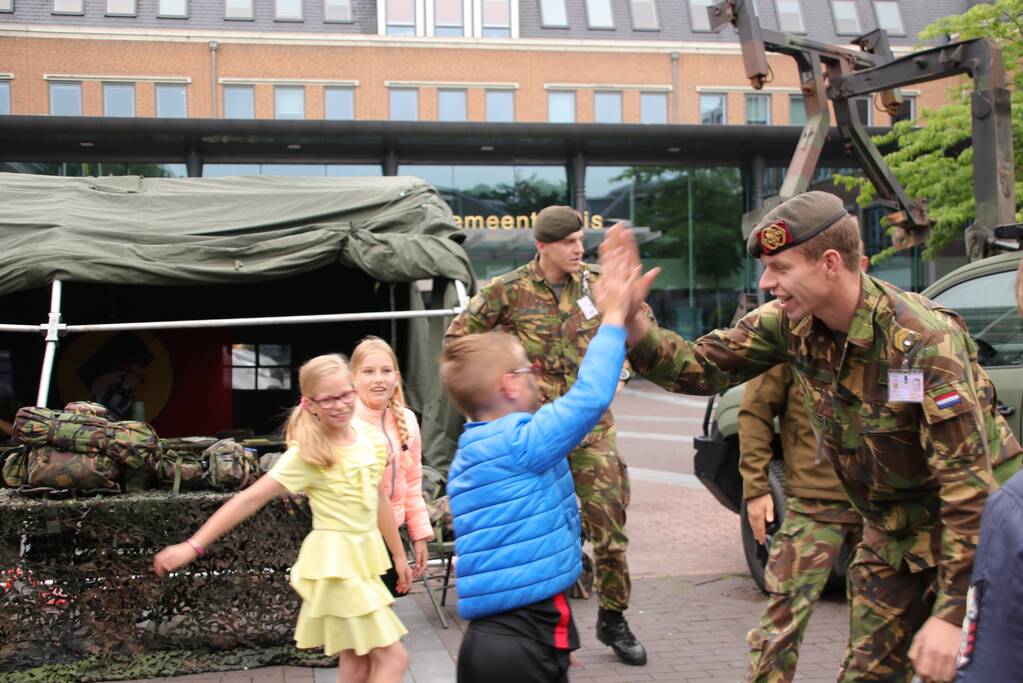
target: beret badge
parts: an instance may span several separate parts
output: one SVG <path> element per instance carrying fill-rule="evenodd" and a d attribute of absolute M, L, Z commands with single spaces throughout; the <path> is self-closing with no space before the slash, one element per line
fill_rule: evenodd
<path fill-rule="evenodd" d="M 770 253 L 780 248 L 793 241 L 793 237 L 784 220 L 779 220 L 767 226 L 760 231 L 759 240 L 764 253 Z"/>

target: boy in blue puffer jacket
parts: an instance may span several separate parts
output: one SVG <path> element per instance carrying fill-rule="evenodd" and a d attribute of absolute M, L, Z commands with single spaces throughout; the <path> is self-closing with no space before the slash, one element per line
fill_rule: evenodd
<path fill-rule="evenodd" d="M 563 397 L 538 409 L 540 397 L 534 371 L 516 337 L 497 331 L 453 339 L 442 352 L 440 374 L 449 398 L 470 419 L 461 435 L 447 484 L 456 537 L 458 610 L 463 619 L 471 620 L 461 644 L 458 660 L 458 683 L 521 683 L 525 681 L 566 681 L 571 651 L 579 647 L 578 634 L 564 593 L 581 574 L 580 522 L 568 454 L 597 423 L 613 398 L 625 355 L 625 318 L 633 302 L 642 300 L 655 277 L 630 271 L 612 254 L 604 254 L 601 299 L 603 323 L 587 349 L 576 383 Z"/>

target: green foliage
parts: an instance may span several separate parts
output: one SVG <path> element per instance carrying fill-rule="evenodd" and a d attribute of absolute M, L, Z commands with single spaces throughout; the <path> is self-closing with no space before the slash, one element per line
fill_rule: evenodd
<path fill-rule="evenodd" d="M 688 169 L 692 173 L 694 261 L 698 280 L 714 282 L 715 289 L 720 280 L 733 274 L 742 266 L 744 245 L 739 230 L 742 214 L 742 186 L 738 168 L 710 168 L 706 169 Z M 663 232 L 662 238 L 641 247 L 641 256 L 648 258 L 688 258 L 688 181 L 685 170 L 674 167 L 633 167 L 622 174 L 621 178 L 632 180 L 636 186 L 635 223 Z"/>
<path fill-rule="evenodd" d="M 885 160 L 910 197 L 926 199 L 928 216 L 935 222 L 923 256 L 928 259 L 957 238 L 974 219 L 976 206 L 973 191 L 973 150 L 971 146 L 971 117 L 970 100 L 973 84 L 967 79 L 950 87 L 950 104 L 921 112 L 923 127 L 915 128 L 911 122 L 899 122 L 890 132 L 873 138 L 878 148 L 893 147 L 893 151 L 885 155 Z M 1023 79 L 1023 0 L 997 0 L 990 4 L 978 4 L 963 14 L 944 17 L 931 24 L 919 34 L 923 40 L 952 36 L 958 40 L 986 37 L 994 39 L 1002 50 L 1006 74 L 1006 87 L 1010 90 L 1014 144 L 1015 190 L 1018 213 L 1023 203 Z M 859 203 L 864 206 L 874 199 L 876 192 L 870 181 L 862 177 L 836 176 L 835 180 L 850 190 L 859 190 Z"/>
<path fill-rule="evenodd" d="M 553 182 L 541 178 L 534 174 L 527 178 L 517 177 L 513 184 L 500 183 L 495 186 L 479 185 L 467 191 L 466 194 L 482 199 L 495 200 L 504 207 L 504 213 L 515 215 L 527 215 L 545 206 L 567 204 L 568 200 L 567 184 L 563 182 Z"/>

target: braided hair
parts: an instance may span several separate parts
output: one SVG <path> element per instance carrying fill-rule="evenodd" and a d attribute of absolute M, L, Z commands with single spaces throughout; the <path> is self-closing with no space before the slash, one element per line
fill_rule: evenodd
<path fill-rule="evenodd" d="M 407 464 L 411 464 L 411 454 L 409 444 L 410 436 L 406 422 L 405 410 L 406 406 L 396 354 L 387 342 L 377 336 L 366 336 L 355 348 L 351 357 L 351 367 L 353 374 L 357 375 L 367 356 L 372 353 L 377 352 L 383 353 L 389 357 L 398 376 L 398 380 L 391 396 L 384 410 L 384 419 L 389 412 L 393 415 L 398 431 L 400 443 L 400 449 L 405 455 Z"/>

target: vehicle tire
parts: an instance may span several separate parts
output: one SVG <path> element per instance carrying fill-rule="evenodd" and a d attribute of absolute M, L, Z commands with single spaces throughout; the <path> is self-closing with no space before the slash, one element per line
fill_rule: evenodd
<path fill-rule="evenodd" d="M 742 501 L 740 511 L 742 544 L 745 557 L 751 576 L 760 590 L 766 592 L 764 578 L 766 564 L 769 556 L 771 540 L 779 528 L 785 515 L 786 510 L 784 488 L 784 464 L 782 460 L 776 459 L 769 464 L 768 484 L 774 505 L 775 520 L 766 527 L 767 536 L 765 545 L 759 544 L 754 537 L 747 515 L 745 499 Z"/>

